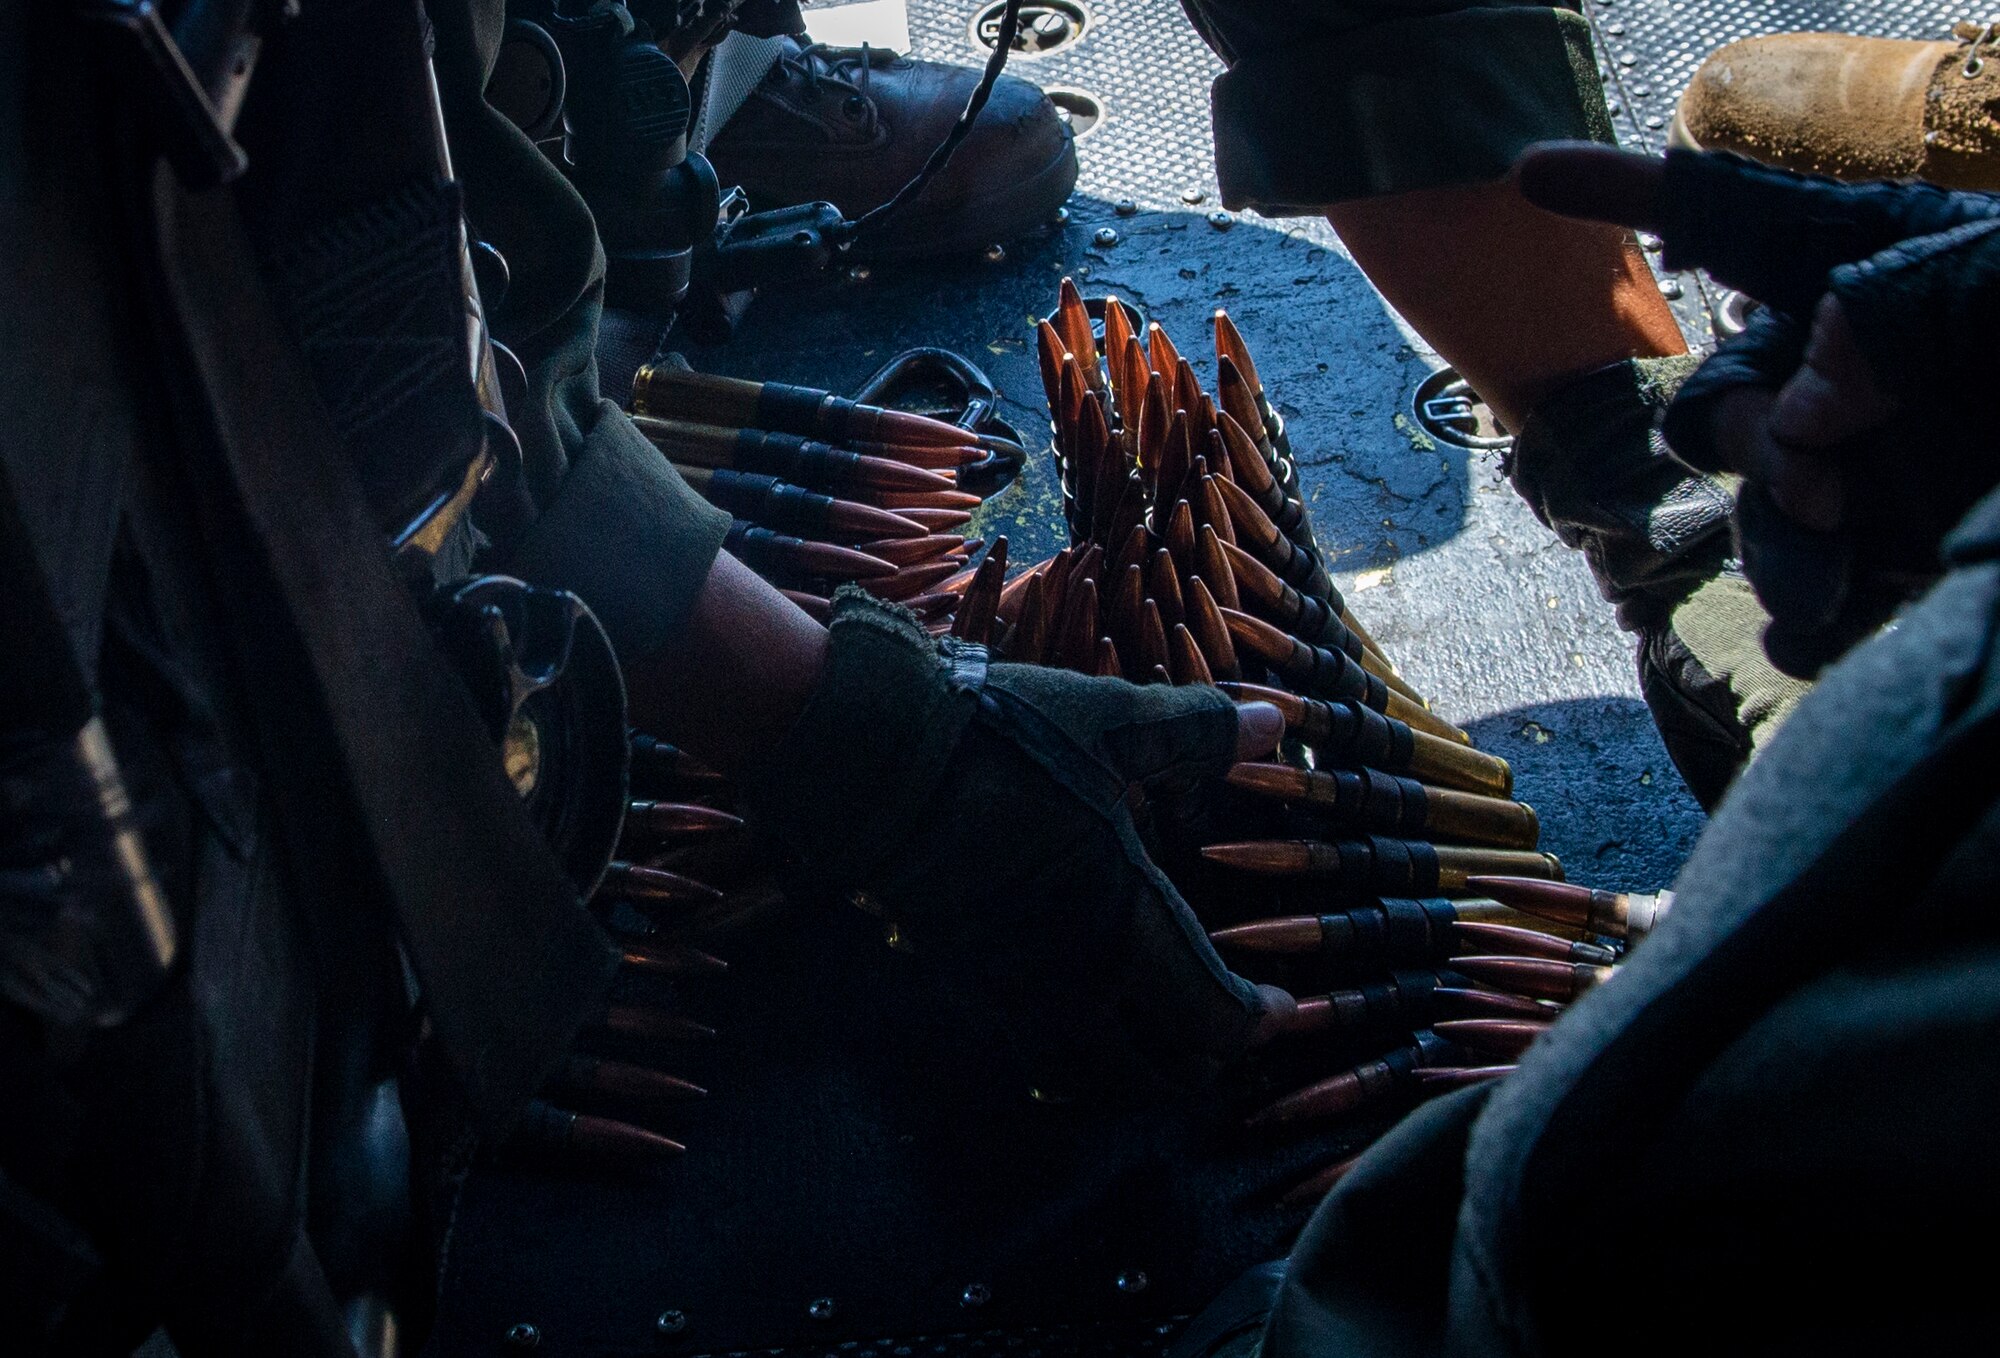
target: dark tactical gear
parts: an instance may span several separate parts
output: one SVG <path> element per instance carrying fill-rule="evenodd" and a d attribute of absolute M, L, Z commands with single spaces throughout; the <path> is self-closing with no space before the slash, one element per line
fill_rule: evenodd
<path fill-rule="evenodd" d="M 143 80 L 106 84 L 118 48 L 68 5 L 0 8 L 10 72 L 4 118 L 10 332 L 26 340 L 6 374 L 7 465 L 82 668 L 95 686 L 183 941 L 181 965 L 158 997 L 122 1026 L 91 1032 L 47 1027 L 8 1009 L 3 1037 L 10 1112 L 0 1139 L 0 1219 L 8 1316 L 27 1351 L 128 1352 L 163 1324 L 182 1353 L 346 1353 L 349 1302 L 372 1298 L 420 1333 L 433 1290 L 434 1194 L 461 1158 L 467 1129 L 500 1124 L 542 1077 L 596 998 L 612 958 L 499 770 L 491 740 L 389 567 L 385 536 L 477 447 L 479 411 L 469 395 L 453 189 L 424 130 L 424 32 L 414 3 L 313 6 L 265 46 L 275 78 L 255 85 L 237 131 L 253 152 L 253 171 L 236 188 L 193 190 L 154 157 L 162 117 Z M 566 405 L 551 394 L 569 374 L 537 352 L 522 417 L 541 505 L 559 505 L 616 458 L 586 459 L 592 399 Z M 681 486 L 694 580 L 656 582 L 632 628 L 670 624 L 707 568 L 697 504 Z M 352 71 L 361 52 L 372 93 L 345 122 L 288 103 Z M 517 301 L 562 315 L 577 303 L 527 289 Z M 572 288 L 584 293 L 596 253 L 585 242 Z M 446 544 L 441 569 L 462 568 L 471 541 Z"/>
<path fill-rule="evenodd" d="M 504 23 L 504 6 L 491 0 L 437 0 L 425 6 L 436 32 L 436 65 L 455 166 L 474 231 L 510 261 L 510 283 L 492 318 L 495 335 L 519 357 L 527 373 L 527 398 L 509 403 L 509 421 L 522 443 L 527 484 L 537 509 L 532 524 L 494 565 L 531 582 L 573 590 L 591 604 L 622 656 L 653 654 L 678 630 L 728 530 L 729 517 L 700 500 L 599 390 L 595 344 L 603 306 L 604 257 L 582 197 L 515 125 L 482 98 Z"/>
<path fill-rule="evenodd" d="M 771 766 L 745 784 L 748 803 L 767 832 L 801 858 L 822 886 L 864 893 L 871 909 L 906 937 L 920 971 L 977 1027 L 1014 1052 L 1027 1078 L 1046 1094 L 1103 1102 L 1133 1090 L 1204 1089 L 1243 1055 L 1263 1007 L 1252 985 L 1228 972 L 1178 892 L 1146 854 L 1131 805 L 1134 786 L 1169 793 L 1224 770 L 1235 758 L 1235 704 L 1213 688 L 1144 686 L 1029 665 L 989 664 L 985 647 L 931 640 L 909 616 L 850 588 L 836 600 L 826 677 Z"/>
<path fill-rule="evenodd" d="M 1712 478 L 1692 472 L 1669 453 L 1655 423 L 1697 363 L 1692 356 L 1619 363 L 1569 384 L 1537 407 L 1506 457 L 1509 476 L 1538 517 L 1585 557 L 1623 627 L 1638 634 L 1641 689 L 1672 758 L 1698 800 L 1713 809 L 1739 770 L 1774 733 L 1807 685 L 1775 668 L 1761 648 L 1767 617 L 1736 563 L 1728 527 L 1733 498 Z"/>

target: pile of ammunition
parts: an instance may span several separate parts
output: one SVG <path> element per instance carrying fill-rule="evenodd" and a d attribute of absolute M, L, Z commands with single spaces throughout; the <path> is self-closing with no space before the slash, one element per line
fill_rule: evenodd
<path fill-rule="evenodd" d="M 507 1153 L 616 1171 L 642 1171 L 680 1155 L 686 1147 L 674 1135 L 689 1103 L 707 1094 L 685 1071 L 715 1031 L 685 1013 L 730 967 L 710 950 L 714 940 L 767 915 L 783 903 L 776 883 L 757 860 L 727 781 L 673 746 L 637 731 L 631 737 L 633 799 L 628 803 L 618 852 L 591 899 L 593 909 L 621 949 L 621 968 L 608 1004 L 549 1087 L 510 1136 Z"/>
<path fill-rule="evenodd" d="M 1236 326 L 1216 312 L 1214 396 L 1158 324 L 1144 328 L 1113 298 L 1093 310 L 1065 279 L 1057 311 L 1037 331 L 1071 546 L 1008 577 L 1008 539 L 999 536 L 972 570 L 981 545 L 959 535 L 978 499 L 956 489 L 952 473 L 984 456 L 976 436 L 955 426 L 806 389 L 704 376 L 664 364 L 642 369 L 634 388 L 638 425 L 702 494 L 738 517 L 727 548 L 820 618 L 842 580 L 908 606 L 933 629 L 989 646 L 997 658 L 1149 683 L 1215 683 L 1237 700 L 1271 702 L 1284 716 L 1287 738 L 1272 759 L 1236 765 L 1219 784 L 1146 806 L 1148 843 L 1234 970 L 1300 996 L 1298 1015 L 1258 1052 L 1247 1129 L 1267 1136 L 1352 1128 L 1348 1149 L 1386 1125 L 1396 1106 L 1503 1076 L 1567 1003 L 1611 974 L 1627 945 L 1655 924 L 1671 897 L 1624 896 L 1565 883 L 1530 807 L 1512 799 L 1512 770 L 1430 709 L 1346 606 L 1307 513 L 1289 439 Z M 614 864 L 598 894 L 608 924 L 624 933 L 632 983 L 667 983 L 674 1004 L 687 978 L 723 968 L 693 945 L 719 922 L 776 895 L 756 878 L 720 780 L 643 735 L 634 740 L 635 781 L 664 800 L 633 802 L 626 826 L 630 860 Z M 664 1109 L 694 1087 L 658 1072 L 585 1057 L 564 1090 Z M 621 1004 L 607 1013 L 600 1036 L 674 1047 L 707 1031 L 663 1008 Z M 611 1133 L 554 1108 L 570 1144 L 637 1156 L 645 1129 Z M 1285 1194 L 1294 1203 L 1318 1197 L 1345 1171 L 1353 1156 L 1318 1168 Z"/>
<path fill-rule="evenodd" d="M 860 581 L 877 597 L 901 603 L 926 621 L 942 621 L 957 607 L 958 594 L 943 588 L 983 545 L 961 535 L 980 497 L 957 488 L 956 472 L 988 456 L 974 433 L 921 415 L 856 403 L 820 390 L 706 375 L 663 361 L 640 369 L 633 388 L 634 422 L 698 493 L 736 518 L 725 548 L 822 622 L 828 617 L 829 598 L 841 582 Z"/>
<path fill-rule="evenodd" d="M 1571 999 L 1610 974 L 1626 941 L 1658 913 L 1650 902 L 1563 884 L 1560 863 L 1536 849 L 1540 828 L 1532 808 L 1513 800 L 1509 765 L 1476 749 L 1401 677 L 1336 589 L 1305 505 L 1291 445 L 1243 338 L 1224 311 L 1214 313 L 1214 394 L 1158 324 L 1142 327 L 1116 298 L 1092 306 L 1065 279 L 1056 312 L 1036 329 L 1071 546 L 1007 580 L 1003 538 L 971 577 L 950 631 L 991 645 L 998 657 L 1151 683 L 1216 683 L 1239 700 L 1272 702 L 1286 718 L 1287 740 L 1272 761 L 1241 764 L 1189 805 L 1152 807 L 1153 848 L 1235 970 L 1301 996 L 1299 1015 L 1260 1055 L 1260 1104 L 1245 1123 L 1259 1133 L 1323 1128 L 1358 1115 L 1498 1077 Z M 1299 1196 L 1324 1192 L 1345 1161 L 1295 1186 Z"/>

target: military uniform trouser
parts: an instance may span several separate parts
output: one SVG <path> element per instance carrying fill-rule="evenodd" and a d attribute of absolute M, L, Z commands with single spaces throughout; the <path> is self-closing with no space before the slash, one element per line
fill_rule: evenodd
<path fill-rule="evenodd" d="M 1224 202 L 1274 215 L 1311 215 L 1350 199 L 1492 182 L 1532 143 L 1555 139 L 1613 140 L 1587 22 L 1573 8 L 1506 0 L 1181 0 L 1192 22 L 1228 67 L 1212 86 L 1215 150 Z M 1507 470 L 1540 519 L 1585 556 L 1623 626 L 1637 634 L 1641 688 L 1673 758 L 1698 798 L 1711 807 L 1806 689 L 1771 666 L 1760 645 L 1767 618 L 1732 557 L 1729 489 L 1672 461 L 1654 431 L 1655 417 L 1694 364 L 1682 358 L 1619 364 L 1583 378 L 1544 402 L 1516 442 Z"/>
<path fill-rule="evenodd" d="M 1675 764 L 1698 799 L 1712 810 L 1743 766 L 1765 745 L 1809 685 L 1774 668 L 1761 643 L 1768 617 L 1739 569 L 1728 524 L 1733 498 L 1724 484 L 1691 471 L 1669 455 L 1657 430 L 1657 415 L 1698 362 L 1692 355 L 1618 363 L 1576 380 L 1538 405 L 1507 457 L 1507 473 L 1530 507 L 1567 544 L 1582 551 L 1621 625 L 1637 635 L 1641 690 Z"/>
<path fill-rule="evenodd" d="M 1612 140 L 1587 22 L 1572 7 L 1500 0 L 1181 0 L 1194 26 L 1229 67 L 1212 88 L 1216 156 L 1224 203 L 1273 215 L 1302 215 L 1348 199 L 1488 181 L 1501 177 L 1525 145 L 1551 138 Z"/>

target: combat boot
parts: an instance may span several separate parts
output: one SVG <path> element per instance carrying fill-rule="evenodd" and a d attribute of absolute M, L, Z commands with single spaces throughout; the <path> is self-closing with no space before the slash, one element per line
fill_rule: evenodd
<path fill-rule="evenodd" d="M 824 199 L 854 218 L 886 201 L 916 173 L 951 128 L 979 79 L 979 71 L 867 47 L 848 49 L 816 44 L 787 51 L 706 148 L 723 185 L 742 185 L 757 211 Z M 1050 100 L 1032 83 L 1003 74 L 963 145 L 925 191 L 856 247 L 876 256 L 954 253 L 1005 241 L 1053 217 L 1074 186 L 1079 171 L 1071 131 Z"/>
<path fill-rule="evenodd" d="M 2000 22 L 1957 24 L 1952 41 L 1909 41 L 1825 33 L 1792 33 L 1746 39 L 1720 48 L 1701 64 L 1679 102 L 1669 139 L 1680 147 L 1730 151 L 1785 168 L 1850 180 L 1918 178 L 1956 189 L 2000 190 Z"/>

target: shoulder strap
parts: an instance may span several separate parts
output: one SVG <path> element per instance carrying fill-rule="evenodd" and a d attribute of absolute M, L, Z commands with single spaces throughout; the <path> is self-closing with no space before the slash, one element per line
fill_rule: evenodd
<path fill-rule="evenodd" d="M 251 675 L 261 733 L 295 741 L 302 726 L 323 733 L 356 811 L 418 981 L 429 1021 L 477 1118 L 491 1126 L 531 1097 L 601 998 L 616 959 L 525 812 L 465 689 L 439 652 L 391 561 L 336 434 L 256 274 L 251 249 L 229 190 L 190 191 L 162 164 L 151 178 L 148 228 L 167 343 L 185 359 L 176 392 L 195 456 L 190 470 L 209 513 L 237 526 L 247 580 L 224 583 L 270 612 L 256 621 L 263 654 L 291 662 Z"/>

